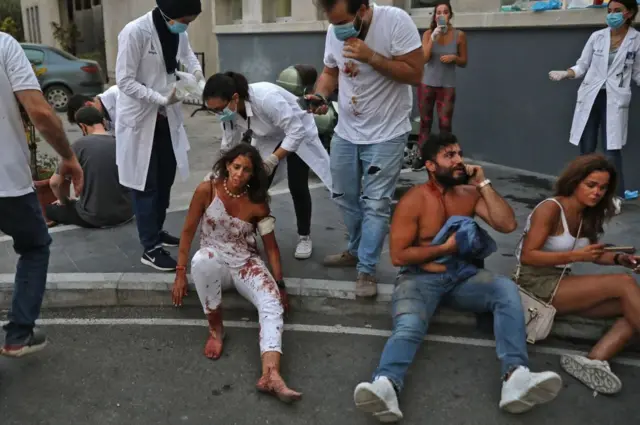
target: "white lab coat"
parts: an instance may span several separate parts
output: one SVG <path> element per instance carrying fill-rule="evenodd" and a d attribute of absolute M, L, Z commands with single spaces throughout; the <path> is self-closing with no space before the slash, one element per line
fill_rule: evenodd
<path fill-rule="evenodd" d="M 123 186 L 138 190 L 144 190 L 150 161 L 157 116 L 163 97 L 170 93 L 170 85 L 176 81 L 175 75 L 167 74 L 160 41 L 152 17 L 152 11 L 127 24 L 118 37 L 118 52 L 116 64 L 116 79 L 120 94 L 117 99 L 116 108 L 117 121 L 116 128 L 117 160 L 120 182 Z M 187 180 L 189 173 L 188 152 L 190 148 L 183 122 L 182 106 L 178 103 L 166 108 L 178 173 L 182 180 Z M 187 33 L 181 33 L 177 58 L 187 67 L 188 72 L 202 71 L 201 66 L 190 46 Z"/>
<path fill-rule="evenodd" d="M 590 36 L 576 65 L 571 68 L 575 73 L 577 78 L 585 77 L 578 91 L 577 100 L 570 136 L 570 142 L 575 145 L 579 144 L 593 105 L 600 90 L 605 86 L 607 97 L 607 112 L 606 116 L 607 144 L 607 150 L 619 150 L 626 144 L 628 129 L 628 115 L 631 96 L 631 79 L 640 85 L 640 33 L 633 28 L 629 28 L 628 32 L 619 49 L 610 67 L 608 65 L 611 33 L 609 27 L 595 32 Z"/>
<path fill-rule="evenodd" d="M 252 145 L 258 149 L 262 158 L 266 158 L 275 151 L 278 145 L 282 142 L 281 147 L 290 152 L 295 152 L 321 180 L 327 188 L 331 188 L 331 177 L 329 156 L 318 136 L 318 131 L 312 114 L 302 110 L 297 101 L 297 97 L 279 86 L 268 82 L 261 82 L 249 84 L 249 101 L 245 102 L 247 121 L 236 113 L 236 118 L 231 122 L 222 122 L 223 134 L 221 149 L 227 149 L 241 142 L 242 136 L 249 128 L 248 121 L 253 132 Z M 273 185 L 286 178 L 286 158 L 280 162 L 273 180 Z"/>
<path fill-rule="evenodd" d="M 116 109 L 117 99 L 120 92 L 117 85 L 113 85 L 108 89 L 104 92 L 98 95 L 99 99 L 101 100 L 102 104 L 110 119 L 112 127 L 115 127 L 116 119 Z"/>

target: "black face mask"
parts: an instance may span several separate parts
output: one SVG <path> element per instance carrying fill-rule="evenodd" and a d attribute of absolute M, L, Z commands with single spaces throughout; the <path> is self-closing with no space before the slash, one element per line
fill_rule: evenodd
<path fill-rule="evenodd" d="M 437 166 L 434 176 L 438 183 L 444 187 L 445 189 L 454 187 L 455 186 L 468 184 L 470 177 L 466 172 L 465 167 L 450 168 L 448 169 L 443 167 Z M 463 170 L 463 174 L 458 177 L 454 176 L 454 172 L 459 170 Z"/>

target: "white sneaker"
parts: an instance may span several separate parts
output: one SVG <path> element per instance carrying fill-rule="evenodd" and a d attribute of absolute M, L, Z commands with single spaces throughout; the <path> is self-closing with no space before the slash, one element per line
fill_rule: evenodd
<path fill-rule="evenodd" d="M 294 255 L 296 259 L 307 259 L 311 257 L 312 253 L 312 242 L 310 236 L 299 236 L 299 238 Z"/>
<path fill-rule="evenodd" d="M 613 198 L 614 211 L 615 215 L 619 215 L 621 213 L 622 203 L 622 198 L 621 198 L 617 196 Z"/>
<path fill-rule="evenodd" d="M 532 373 L 527 367 L 519 366 L 511 375 L 507 381 L 503 383 L 501 398 L 499 405 L 501 409 L 513 414 L 524 413 L 539 404 L 543 404 L 552 401 L 557 395 L 562 387 L 562 379 L 558 374 L 551 372 Z"/>
<path fill-rule="evenodd" d="M 373 416 L 381 422 L 386 423 L 396 422 L 402 419 L 403 415 L 399 408 L 396 392 L 390 380 L 385 377 L 379 377 L 372 383 L 364 382 L 359 384 L 355 389 L 354 394 L 354 401 L 357 408 L 364 412 L 373 414 Z"/>
<path fill-rule="evenodd" d="M 561 366 L 566 372 L 580 381 L 589 388 L 603 394 L 614 394 L 619 392 L 622 388 L 622 382 L 610 369 L 609 362 L 589 359 L 587 357 L 576 355 L 562 355 L 560 361 Z"/>

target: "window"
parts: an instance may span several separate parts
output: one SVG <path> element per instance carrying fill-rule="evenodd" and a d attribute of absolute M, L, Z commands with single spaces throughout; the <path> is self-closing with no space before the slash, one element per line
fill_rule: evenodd
<path fill-rule="evenodd" d="M 292 13 L 292 0 L 275 0 L 275 15 L 276 21 L 283 21 L 290 20 Z"/>
<path fill-rule="evenodd" d="M 429 8 L 434 7 L 437 2 L 437 0 L 406 0 L 407 5 L 405 6 L 409 9 Z"/>
<path fill-rule="evenodd" d="M 32 65 L 35 65 L 44 63 L 44 58 L 45 56 L 43 51 L 36 49 L 28 48 L 24 48 L 24 51 L 28 59 Z"/>
<path fill-rule="evenodd" d="M 42 43 L 41 33 L 39 16 L 39 6 L 35 6 L 34 8 L 35 20 L 35 28 L 36 42 L 38 43 Z"/>
<path fill-rule="evenodd" d="M 242 0 L 231 0 L 231 18 L 233 23 L 241 23 L 242 21 L 243 15 L 242 4 Z"/>

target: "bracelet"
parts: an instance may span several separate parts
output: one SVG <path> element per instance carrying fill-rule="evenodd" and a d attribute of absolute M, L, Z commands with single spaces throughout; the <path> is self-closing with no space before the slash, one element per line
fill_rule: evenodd
<path fill-rule="evenodd" d="M 491 180 L 487 179 L 486 179 L 477 185 L 477 189 L 480 190 L 486 186 L 491 184 Z"/>
<path fill-rule="evenodd" d="M 620 261 L 619 263 L 619 258 L 621 254 L 622 253 L 616 253 L 614 256 L 613 260 L 615 265 L 621 265 Z"/>
<path fill-rule="evenodd" d="M 177 267 L 176 265 L 176 271 L 186 271 L 186 266 L 182 266 L 178 265 Z"/>
<path fill-rule="evenodd" d="M 378 55 L 378 53 L 374 51 L 373 55 L 371 57 L 368 61 L 368 62 L 370 65 L 372 61 L 373 63 L 374 58 Z"/>

